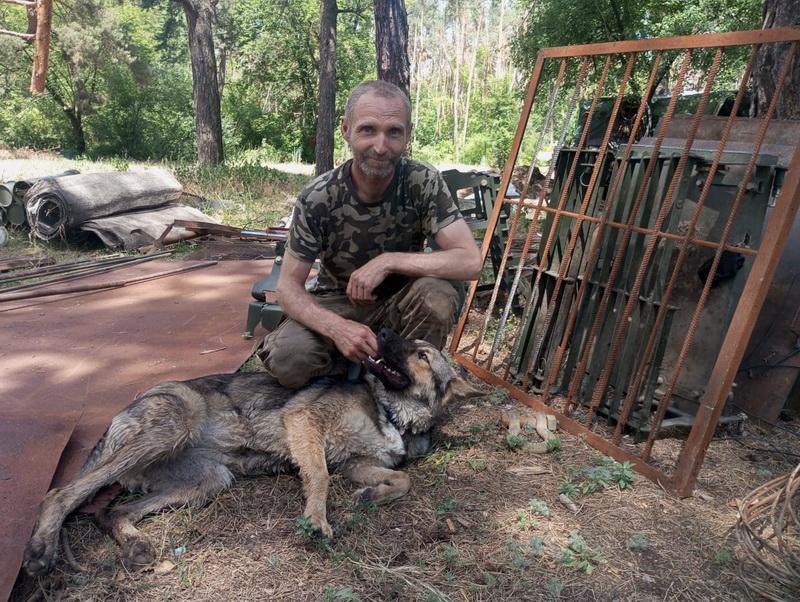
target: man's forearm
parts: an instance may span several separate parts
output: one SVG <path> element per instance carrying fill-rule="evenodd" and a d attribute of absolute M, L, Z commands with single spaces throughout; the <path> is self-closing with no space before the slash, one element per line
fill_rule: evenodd
<path fill-rule="evenodd" d="M 422 277 L 426 276 L 452 280 L 477 280 L 480 274 L 480 265 L 475 260 L 475 251 L 459 248 L 422 253 L 388 253 L 384 254 L 388 272 L 413 277 Z"/>
<path fill-rule="evenodd" d="M 278 301 L 285 315 L 317 333 L 329 338 L 333 338 L 332 328 L 337 321 L 344 320 L 337 314 L 322 307 L 310 293 L 303 287 L 291 287 L 287 289 L 278 289 Z"/>

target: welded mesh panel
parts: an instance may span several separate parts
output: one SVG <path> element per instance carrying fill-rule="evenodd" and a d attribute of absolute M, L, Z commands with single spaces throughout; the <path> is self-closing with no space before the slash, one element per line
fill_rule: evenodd
<path fill-rule="evenodd" d="M 784 29 L 546 49 L 539 54 L 488 232 L 503 238 L 503 254 L 492 263 L 501 273 L 491 290 L 472 289 L 451 345 L 456 358 L 486 380 L 505 386 L 517 398 L 560 415 L 562 425 L 619 459 L 632 460 L 640 471 L 679 492 L 688 494 L 728 397 L 739 362 L 797 208 L 798 148 L 770 144 L 769 128 L 790 70 L 796 67 L 798 30 Z M 782 46 L 781 69 L 772 103 L 750 119 L 751 73 L 761 45 L 790 41 Z M 519 199 L 505 197 L 512 175 L 522 176 Z M 688 440 L 666 436 L 688 432 Z M 486 258 L 489 235 L 482 246 Z M 502 230 L 497 216 L 504 211 Z M 770 204 L 776 205 L 765 223 Z"/>

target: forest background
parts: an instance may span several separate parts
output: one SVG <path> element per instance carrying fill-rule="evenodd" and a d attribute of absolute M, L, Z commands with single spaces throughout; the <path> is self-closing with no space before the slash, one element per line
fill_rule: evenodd
<path fill-rule="evenodd" d="M 429 161 L 503 166 L 518 120 L 529 72 L 539 47 L 649 37 L 761 28 L 765 10 L 759 0 L 533 0 L 407 0 L 408 49 L 414 124 L 412 147 L 415 158 Z M 191 65 L 184 12 L 178 2 L 163 0 L 55 0 L 47 93 L 32 96 L 27 90 L 30 79 L 31 49 L 22 39 L 0 35 L 0 144 L 8 147 L 56 150 L 68 157 L 106 158 L 116 157 L 134 160 L 195 161 L 196 147 Z M 218 0 L 214 33 L 226 163 L 259 164 L 269 161 L 313 162 L 319 102 L 320 0 Z M 376 75 L 373 5 L 365 0 L 339 0 L 337 23 L 336 117 L 341 117 L 349 88 Z M 14 5 L 0 4 L 0 28 L 23 32 L 26 26 L 25 11 Z M 337 127 L 334 156 L 338 163 L 347 153 Z"/>

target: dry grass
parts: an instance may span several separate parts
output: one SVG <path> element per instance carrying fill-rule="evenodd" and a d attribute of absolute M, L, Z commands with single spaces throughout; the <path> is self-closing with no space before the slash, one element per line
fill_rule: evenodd
<path fill-rule="evenodd" d="M 247 228 L 264 228 L 275 225 L 282 218 L 289 214 L 296 194 L 309 177 L 300 173 L 291 173 L 254 165 L 229 165 L 214 167 L 200 167 L 190 164 L 128 162 L 118 159 L 106 161 L 70 160 L 53 153 L 0 149 L 0 181 L 13 181 L 57 174 L 69 169 L 76 169 L 82 173 L 103 172 L 157 167 L 173 173 L 184 187 L 185 193 L 182 202 L 196 207 L 225 224 Z M 10 232 L 9 243 L 0 249 L 0 259 L 30 254 L 52 258 L 58 262 L 73 261 L 86 258 L 87 253 L 100 257 L 108 252 L 94 236 L 72 235 L 67 241 L 56 240 L 44 242 L 32 237 L 26 229 L 15 229 Z M 178 255 L 189 249 L 177 246 Z"/>

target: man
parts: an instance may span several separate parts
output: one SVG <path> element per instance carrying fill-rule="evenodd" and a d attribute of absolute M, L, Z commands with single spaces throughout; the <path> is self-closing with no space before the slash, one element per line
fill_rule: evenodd
<path fill-rule="evenodd" d="M 428 166 L 403 157 L 411 132 L 409 99 L 398 87 L 383 81 L 371 80 L 358 85 L 349 95 L 340 131 L 352 150 L 353 159 L 313 180 L 301 193 L 296 204 L 278 286 L 278 301 L 288 319 L 266 337 L 260 356 L 268 370 L 286 387 L 299 388 L 316 376 L 345 373 L 347 359 L 358 363 L 379 352 L 373 327 L 388 326 L 404 337 L 424 339 L 442 348 L 457 312 L 458 295 L 450 281 L 477 280 L 481 267 L 480 252 L 439 173 Z M 321 263 L 316 285 L 309 293 L 305 284 L 317 256 Z M 435 241 L 438 251 L 424 253 L 424 240 Z"/>

